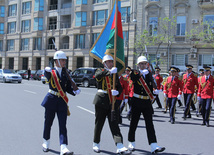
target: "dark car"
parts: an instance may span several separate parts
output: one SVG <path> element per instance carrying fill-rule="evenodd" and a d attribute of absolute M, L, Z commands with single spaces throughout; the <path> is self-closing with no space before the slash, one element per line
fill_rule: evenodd
<path fill-rule="evenodd" d="M 35 80 L 39 80 L 40 82 L 41 78 L 42 74 L 43 74 L 44 70 L 37 70 L 33 76 L 34 81 Z"/>
<path fill-rule="evenodd" d="M 34 79 L 33 78 L 36 72 L 36 70 L 31 70 L 31 75 L 30 79 Z M 24 78 L 27 79 L 28 79 L 28 73 L 27 71 L 24 75 Z"/>
<path fill-rule="evenodd" d="M 76 83 L 77 85 L 81 85 L 81 84 L 85 87 L 96 86 L 95 71 L 96 73 L 97 68 L 79 68 L 75 70 L 71 75 L 71 76 Z"/>
<path fill-rule="evenodd" d="M 27 74 L 27 70 L 19 70 L 15 72 L 19 74 L 20 74 L 23 79 L 24 79 L 24 74 Z"/>

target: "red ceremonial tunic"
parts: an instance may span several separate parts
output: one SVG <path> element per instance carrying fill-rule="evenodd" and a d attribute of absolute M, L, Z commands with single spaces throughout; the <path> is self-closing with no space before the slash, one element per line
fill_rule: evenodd
<path fill-rule="evenodd" d="M 166 81 L 165 85 L 164 86 L 164 92 L 167 96 L 169 98 L 174 98 L 178 96 L 179 93 L 181 96 L 182 92 L 182 88 L 183 88 L 181 80 L 176 76 L 175 75 L 173 81 L 172 80 L 173 77 L 171 76 L 169 76 Z"/>
<path fill-rule="evenodd" d="M 162 76 L 160 74 L 157 74 L 153 75 L 155 80 L 156 80 L 157 85 L 157 89 L 160 90 L 161 88 L 161 84 L 163 80 Z"/>
<path fill-rule="evenodd" d="M 185 74 L 184 73 L 182 82 L 183 86 L 183 93 L 186 94 L 194 94 L 195 92 L 195 85 L 197 90 L 198 84 L 198 82 L 197 75 L 196 75 L 193 73 L 192 72 L 189 76 L 188 78 L 187 75 L 189 74 Z"/>
<path fill-rule="evenodd" d="M 123 98 L 128 99 L 128 87 L 127 80 L 122 77 L 124 76 L 120 76 L 119 79 L 121 85 L 123 89 L 123 90 L 119 97 L 115 98 L 118 100 L 122 100 L 125 99 Z"/>
<path fill-rule="evenodd" d="M 124 78 L 127 79 L 127 84 L 128 88 L 127 86 L 128 90 L 128 97 L 133 97 L 134 91 L 134 87 L 133 82 L 130 77 L 130 75 L 124 75 Z"/>
<path fill-rule="evenodd" d="M 206 82 L 206 76 L 204 76 L 206 75 L 202 76 L 200 81 L 201 81 L 199 85 L 198 94 L 198 96 L 202 98 L 203 99 L 213 98 L 213 86 L 214 80 L 212 75 L 211 74 Z"/>

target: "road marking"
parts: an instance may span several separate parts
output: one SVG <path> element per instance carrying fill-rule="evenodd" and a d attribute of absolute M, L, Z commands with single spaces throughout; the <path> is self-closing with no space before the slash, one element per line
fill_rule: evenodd
<path fill-rule="evenodd" d="M 23 90 L 26 92 L 34 94 L 36 94 L 38 93 L 27 90 Z"/>
<path fill-rule="evenodd" d="M 79 108 L 88 112 L 92 114 L 96 114 L 95 113 L 91 111 L 80 106 L 76 106 Z"/>

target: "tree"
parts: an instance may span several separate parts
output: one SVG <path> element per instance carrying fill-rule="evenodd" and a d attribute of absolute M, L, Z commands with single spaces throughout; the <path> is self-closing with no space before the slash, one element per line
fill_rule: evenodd
<path fill-rule="evenodd" d="M 199 26 L 197 26 L 191 29 L 189 33 L 187 31 L 186 35 L 189 40 L 193 43 L 193 47 L 196 48 L 198 47 L 196 46 L 209 47 L 213 47 L 214 49 L 214 21 L 204 21 L 206 22 L 202 22 Z"/>
<path fill-rule="evenodd" d="M 160 61 L 158 56 L 159 52 L 159 50 L 162 44 L 167 44 L 167 47 L 171 46 L 168 44 L 173 41 L 174 37 L 174 34 L 169 32 L 173 31 L 176 27 L 176 21 L 174 16 L 172 20 L 167 17 L 164 18 L 159 18 L 158 25 L 158 26 L 151 30 L 151 27 L 149 31 L 145 30 L 143 31 L 141 35 L 136 36 L 136 40 L 135 47 L 137 50 L 136 54 L 138 55 L 138 56 L 143 54 L 144 55 L 148 54 L 145 50 L 145 46 L 154 46 L 156 49 L 156 56 L 155 60 L 156 66 L 158 66 Z"/>

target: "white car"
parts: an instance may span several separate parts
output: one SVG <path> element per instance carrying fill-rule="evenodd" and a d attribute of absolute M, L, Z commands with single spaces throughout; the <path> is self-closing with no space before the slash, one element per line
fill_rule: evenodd
<path fill-rule="evenodd" d="M 11 82 L 16 82 L 21 83 L 22 82 L 22 78 L 21 75 L 18 74 L 14 72 L 9 69 L 0 69 L 0 81 L 4 82 L 2 83 Z"/>

